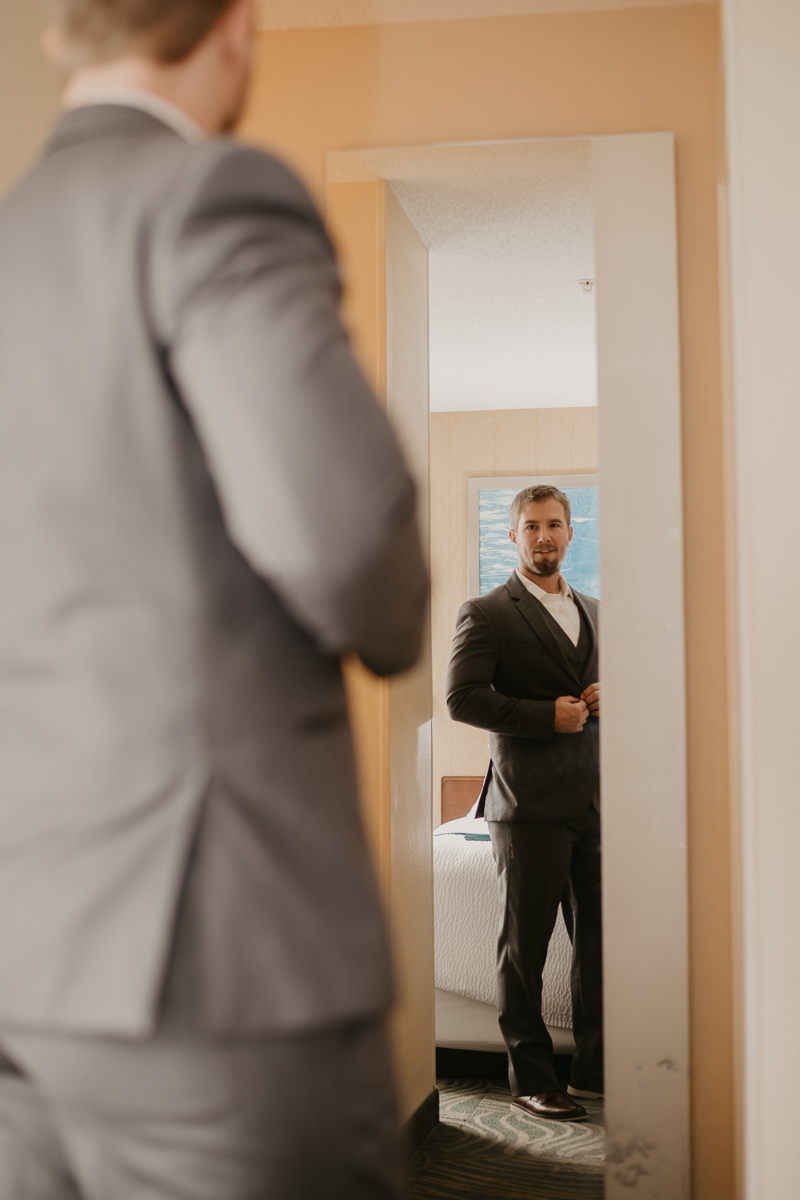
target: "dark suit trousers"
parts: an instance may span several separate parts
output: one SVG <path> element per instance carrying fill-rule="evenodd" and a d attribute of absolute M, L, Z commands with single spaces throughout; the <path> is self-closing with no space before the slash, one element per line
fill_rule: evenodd
<path fill-rule="evenodd" d="M 574 1034 L 577 1050 L 571 1062 L 570 1084 L 580 1089 L 603 1091 L 601 889 L 600 814 L 592 807 L 584 815 L 559 821 L 522 823 L 488 822 L 497 869 L 501 917 L 497 959 L 499 1024 L 509 1052 L 509 1076 L 513 1095 L 530 1095 L 560 1089 L 554 1066 L 552 1042 L 542 1016 L 542 974 L 560 903 L 566 889 L 571 903 L 573 919 L 573 956 L 571 980 Z"/>

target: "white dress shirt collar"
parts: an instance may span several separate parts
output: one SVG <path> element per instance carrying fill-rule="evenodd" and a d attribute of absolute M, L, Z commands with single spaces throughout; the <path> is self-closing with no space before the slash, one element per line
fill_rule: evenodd
<path fill-rule="evenodd" d="M 517 575 L 527 590 L 538 600 L 567 635 L 574 646 L 577 646 L 580 636 L 581 621 L 580 614 L 571 589 L 563 577 L 559 577 L 559 593 L 550 593 L 541 588 L 517 569 Z"/>
<path fill-rule="evenodd" d="M 118 105 L 137 109 L 161 121 L 187 142 L 194 145 L 199 144 L 206 139 L 206 134 L 198 124 L 180 108 L 161 97 L 146 90 L 130 86 L 98 86 L 77 104 L 76 108 L 98 105 Z"/>
<path fill-rule="evenodd" d="M 516 574 L 527 590 L 538 599 L 543 600 L 547 599 L 552 600 L 556 599 L 558 594 L 548 592 L 541 588 L 535 583 L 524 575 L 519 569 L 516 569 Z M 561 597 L 565 599 L 572 599 L 572 592 L 568 584 L 564 578 L 560 575 L 559 580 L 559 592 Z"/>

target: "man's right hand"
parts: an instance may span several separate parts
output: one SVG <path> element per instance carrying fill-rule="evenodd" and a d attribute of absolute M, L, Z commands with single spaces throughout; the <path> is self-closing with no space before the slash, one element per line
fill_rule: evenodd
<path fill-rule="evenodd" d="M 570 696 L 564 696 L 557 699 L 555 703 L 555 724 L 554 729 L 555 733 L 567 734 L 580 732 L 583 728 L 589 715 L 589 710 L 586 704 L 580 699 Z"/>

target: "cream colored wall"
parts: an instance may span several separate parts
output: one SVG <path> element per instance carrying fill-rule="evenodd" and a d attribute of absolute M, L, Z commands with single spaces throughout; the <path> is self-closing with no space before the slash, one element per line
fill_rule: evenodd
<path fill-rule="evenodd" d="M 351 719 L 355 730 L 363 810 L 392 934 L 399 1001 L 393 1014 L 393 1039 L 402 1119 L 408 1119 L 434 1087 L 433 947 L 431 813 L 431 694 L 430 657 L 425 654 L 416 669 L 392 681 L 378 680 L 354 660 L 346 668 Z M 426 543 L 428 534 L 427 252 L 391 190 L 382 182 L 331 184 L 328 193 L 328 217 L 356 285 L 346 289 L 344 316 L 364 371 L 393 420 L 420 491 L 420 519 Z"/>
<path fill-rule="evenodd" d="M 597 469 L 597 409 L 577 408 L 495 410 L 478 412 L 432 413 L 430 450 L 433 683 L 433 792 L 435 821 L 439 819 L 442 775 L 483 775 L 488 763 L 487 732 L 450 720 L 444 699 L 446 670 L 458 609 L 467 598 L 467 480 L 472 477 L 538 474 L 589 474 Z"/>
<path fill-rule="evenodd" d="M 386 402 L 386 360 L 385 181 L 331 184 L 327 197 L 327 220 L 352 279 L 358 279 L 358 286 L 349 286 L 344 290 L 342 313 L 356 355 L 380 402 Z M 389 681 L 377 679 L 353 656 L 345 664 L 351 722 L 354 730 L 363 816 L 385 903 L 389 905 L 391 876 L 391 808 L 389 752 Z"/>
<path fill-rule="evenodd" d="M 45 22 L 45 9 L 40 0 L 1 0 L 0 5 L 0 197 L 32 162 L 39 151 L 56 116 L 58 105 L 58 81 L 54 71 L 47 65 L 39 46 L 39 38 Z"/>

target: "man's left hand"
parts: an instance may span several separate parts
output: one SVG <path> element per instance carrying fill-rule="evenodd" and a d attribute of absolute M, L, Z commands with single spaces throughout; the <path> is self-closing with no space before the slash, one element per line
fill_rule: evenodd
<path fill-rule="evenodd" d="M 588 707 L 591 715 L 598 717 L 600 710 L 600 687 L 599 683 L 594 683 L 584 690 L 580 697 Z"/>

